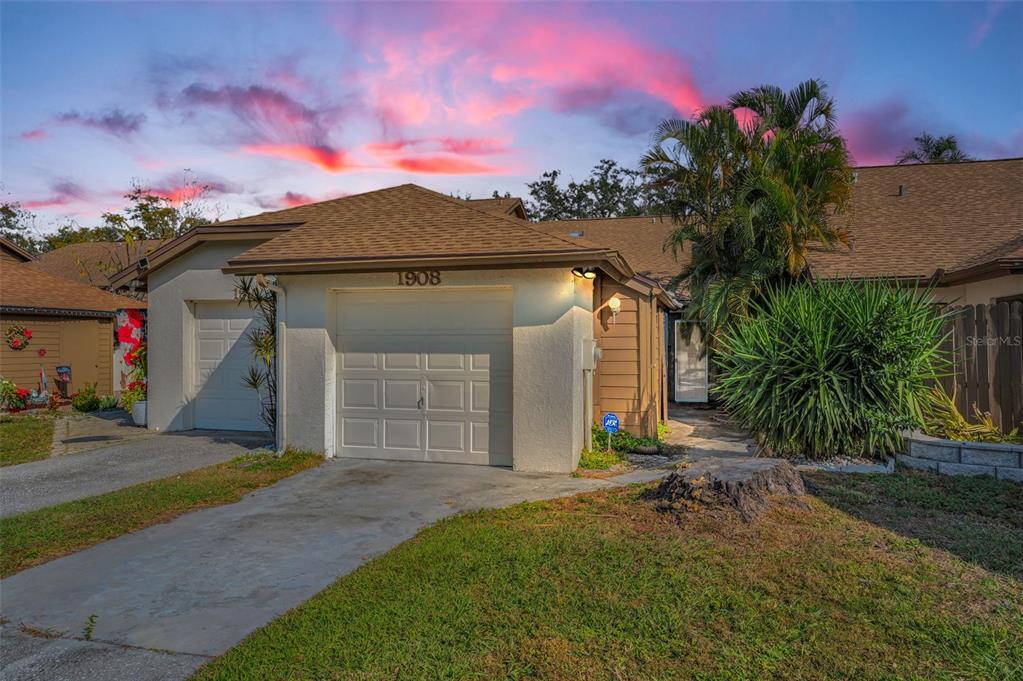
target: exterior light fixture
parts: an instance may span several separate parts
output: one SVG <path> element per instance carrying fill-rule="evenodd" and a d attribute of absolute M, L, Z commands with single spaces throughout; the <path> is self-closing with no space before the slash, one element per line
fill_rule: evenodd
<path fill-rule="evenodd" d="M 596 278 L 597 274 L 596 270 L 593 268 L 576 267 L 571 270 L 574 276 L 582 278 L 592 280 Z"/>

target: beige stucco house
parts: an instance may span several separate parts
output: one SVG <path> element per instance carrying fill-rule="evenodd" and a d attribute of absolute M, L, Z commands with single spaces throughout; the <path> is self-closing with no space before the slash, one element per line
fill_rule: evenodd
<path fill-rule="evenodd" d="M 322 451 L 331 456 L 504 465 L 523 470 L 570 472 L 589 441 L 591 424 L 608 411 L 618 414 L 625 429 L 642 436 L 654 436 L 670 402 L 707 402 L 710 382 L 706 353 L 693 342 L 684 303 L 666 292 L 690 254 L 665 251 L 664 244 L 675 225 L 661 216 L 529 223 L 518 199 L 458 200 L 411 184 L 195 228 L 110 279 L 111 287 L 149 286 L 149 422 L 154 430 L 205 428 L 262 430 L 257 395 L 241 381 L 252 360 L 242 338 L 255 322 L 251 311 L 234 300 L 235 278 L 262 274 L 275 283 L 278 299 L 278 444 Z M 838 221 L 849 233 L 850 248 L 811 254 L 811 275 L 820 278 L 895 278 L 908 284 L 932 285 L 945 302 L 984 303 L 1023 297 L 1023 159 L 935 166 L 858 168 L 851 207 Z"/>
<path fill-rule="evenodd" d="M 198 428 L 262 429 L 255 393 L 240 381 L 251 361 L 242 337 L 255 322 L 252 313 L 233 299 L 236 276 L 272 275 L 278 296 L 278 444 L 321 451 L 331 456 L 504 465 L 531 471 L 572 471 L 588 439 L 594 412 L 605 408 L 592 386 L 598 345 L 605 337 L 606 353 L 630 353 L 609 361 L 635 374 L 619 386 L 641 397 L 635 410 L 623 403 L 629 424 L 653 434 L 664 410 L 663 312 L 675 306 L 656 282 L 636 273 L 619 251 L 588 240 L 559 234 L 522 219 L 518 201 L 462 201 L 411 184 L 397 187 L 201 227 L 161 247 L 136 267 L 115 276 L 112 285 L 145 278 L 149 299 L 149 427 L 158 431 Z"/>

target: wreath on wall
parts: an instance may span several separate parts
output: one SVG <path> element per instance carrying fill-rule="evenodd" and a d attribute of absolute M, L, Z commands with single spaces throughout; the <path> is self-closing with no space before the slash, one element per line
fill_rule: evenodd
<path fill-rule="evenodd" d="M 24 326 L 17 324 L 7 328 L 5 335 L 8 346 L 14 350 L 21 350 L 28 346 L 32 336 L 32 331 Z"/>

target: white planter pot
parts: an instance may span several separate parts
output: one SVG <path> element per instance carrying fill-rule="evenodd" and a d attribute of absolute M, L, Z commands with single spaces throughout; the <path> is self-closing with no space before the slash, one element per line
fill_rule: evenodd
<path fill-rule="evenodd" d="M 139 401 L 134 403 L 132 410 L 132 421 L 138 426 L 146 426 L 146 411 L 147 405 L 146 401 Z"/>

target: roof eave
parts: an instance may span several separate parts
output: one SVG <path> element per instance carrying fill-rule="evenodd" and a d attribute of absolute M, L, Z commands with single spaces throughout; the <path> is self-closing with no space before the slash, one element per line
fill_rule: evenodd
<path fill-rule="evenodd" d="M 269 239 L 278 234 L 296 228 L 300 223 L 284 223 L 280 224 L 256 225 L 252 224 L 238 225 L 211 225 L 199 226 L 172 240 L 167 242 L 146 256 L 150 266 L 145 270 L 140 269 L 138 261 L 109 277 L 109 287 L 114 290 L 127 286 L 133 281 L 143 281 L 151 273 L 204 242 L 258 239 Z"/>
<path fill-rule="evenodd" d="M 939 270 L 936 274 L 940 285 L 965 284 L 1012 274 L 1023 274 L 1023 258 L 1012 257 L 996 259 L 970 267 L 948 272 L 943 272 Z"/>
<path fill-rule="evenodd" d="M 634 275 L 631 268 L 617 252 L 600 249 L 543 253 L 481 254 L 359 258 L 307 259 L 230 261 L 222 269 L 223 273 L 239 275 L 270 274 L 311 274 L 392 271 L 399 269 L 476 269 L 490 267 L 514 268 L 571 266 L 598 267 L 617 279 L 627 280 Z"/>
<path fill-rule="evenodd" d="M 9 314 L 24 314 L 44 316 L 68 316 L 98 318 L 110 318 L 115 316 L 115 311 L 107 310 L 100 310 L 67 308 L 24 306 L 0 305 L 0 313 Z"/>

